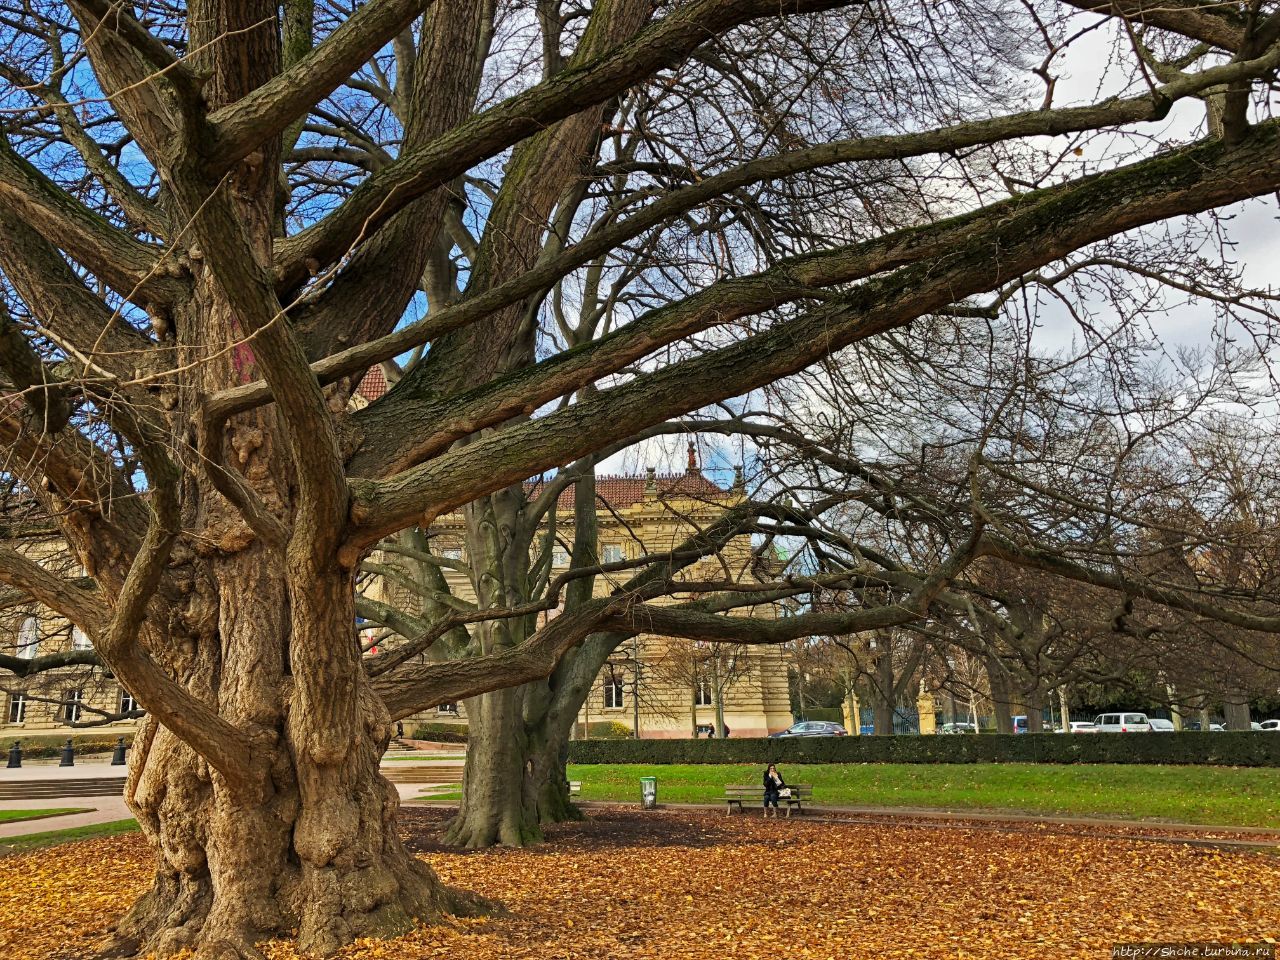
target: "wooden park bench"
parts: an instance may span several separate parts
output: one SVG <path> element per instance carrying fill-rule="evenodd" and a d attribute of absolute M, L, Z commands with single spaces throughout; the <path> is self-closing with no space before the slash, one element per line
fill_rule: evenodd
<path fill-rule="evenodd" d="M 753 804 L 763 803 L 763 790 L 761 785 L 725 785 L 726 814 L 732 814 L 735 803 L 741 811 L 745 800 Z M 798 812 L 803 813 L 803 803 L 812 801 L 812 785 L 801 784 L 799 785 L 787 785 L 791 792 L 791 797 L 779 797 L 779 803 L 786 806 L 787 816 L 791 815 L 793 806 Z"/>

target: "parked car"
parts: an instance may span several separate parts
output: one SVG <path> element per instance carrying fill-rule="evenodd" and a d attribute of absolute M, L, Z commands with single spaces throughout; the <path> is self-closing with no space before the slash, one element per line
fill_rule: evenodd
<path fill-rule="evenodd" d="M 1189 721 L 1184 726 L 1185 730 L 1196 731 L 1202 731 L 1204 728 L 1200 721 Z M 1224 724 L 1217 722 L 1210 722 L 1208 729 L 1210 731 L 1225 731 Z"/>
<path fill-rule="evenodd" d="M 1158 718 L 1149 718 L 1148 721 L 1152 732 L 1176 732 L 1175 724 L 1170 720 Z"/>
<path fill-rule="evenodd" d="M 940 729 L 940 733 L 945 734 L 954 734 L 975 733 L 979 732 L 974 724 L 966 722 L 949 722 L 943 724 Z"/>
<path fill-rule="evenodd" d="M 823 721 L 804 721 L 792 725 L 788 729 L 770 734 L 771 737 L 820 736 L 847 736 L 847 731 L 838 723 Z"/>
<path fill-rule="evenodd" d="M 1253 731 L 1262 731 L 1263 729 L 1262 725 L 1256 721 L 1251 721 L 1250 729 Z"/>
<path fill-rule="evenodd" d="M 1280 719 L 1273 719 L 1261 721 L 1260 726 L 1262 730 L 1280 732 Z"/>
<path fill-rule="evenodd" d="M 1071 721 L 1069 730 L 1068 732 L 1073 734 L 1094 733 L 1098 732 L 1096 724 L 1089 721 Z"/>
<path fill-rule="evenodd" d="M 1099 715 L 1094 721 L 1098 733 L 1110 733 L 1150 732 L 1152 728 L 1146 714 L 1140 713 L 1124 712 L 1126 713 L 1110 713 Z"/>
<path fill-rule="evenodd" d="M 1018 734 L 1023 734 L 1027 733 L 1029 729 L 1027 716 L 1022 715 L 1012 717 L 1013 733 Z"/>

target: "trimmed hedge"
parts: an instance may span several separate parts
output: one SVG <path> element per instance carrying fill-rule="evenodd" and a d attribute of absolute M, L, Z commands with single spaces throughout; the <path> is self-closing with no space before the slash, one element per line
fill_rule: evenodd
<path fill-rule="evenodd" d="M 1163 734 L 1064 734 L 805 737 L 604 741 L 572 741 L 569 745 L 569 762 L 575 764 L 697 764 L 783 762 L 788 763 L 1056 763 L 1179 764 L 1280 767 L 1280 732 L 1187 732 Z"/>
<path fill-rule="evenodd" d="M 412 727 L 408 734 L 408 739 L 441 743 L 466 744 L 468 740 L 468 728 L 466 724 L 422 723 Z"/>

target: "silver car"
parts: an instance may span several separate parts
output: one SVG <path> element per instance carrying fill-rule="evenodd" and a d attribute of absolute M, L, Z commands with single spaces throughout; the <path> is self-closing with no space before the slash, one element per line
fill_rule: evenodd
<path fill-rule="evenodd" d="M 1170 720 L 1150 717 L 1148 721 L 1152 732 L 1176 732 L 1175 724 Z"/>
<path fill-rule="evenodd" d="M 837 723 L 824 721 L 805 721 L 793 725 L 789 728 L 770 735 L 772 737 L 844 736 L 848 734 L 843 726 Z"/>

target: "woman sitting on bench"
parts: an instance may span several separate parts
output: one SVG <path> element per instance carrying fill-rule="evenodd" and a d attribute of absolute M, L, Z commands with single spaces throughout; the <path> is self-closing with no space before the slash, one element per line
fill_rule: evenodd
<path fill-rule="evenodd" d="M 775 765 L 770 763 L 763 776 L 764 798 L 764 815 L 769 816 L 770 803 L 772 804 L 774 817 L 778 816 L 778 803 L 786 784 L 784 780 L 777 770 Z"/>

